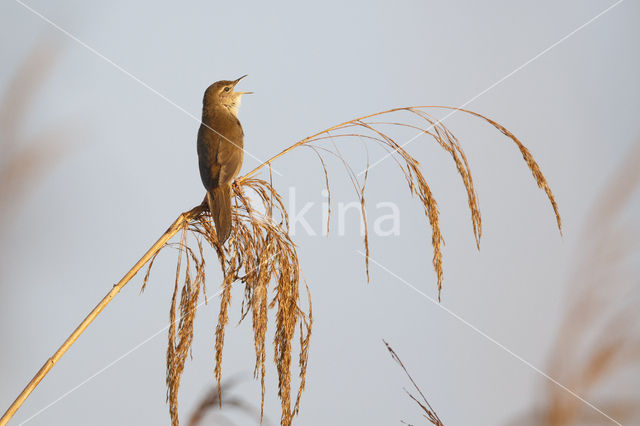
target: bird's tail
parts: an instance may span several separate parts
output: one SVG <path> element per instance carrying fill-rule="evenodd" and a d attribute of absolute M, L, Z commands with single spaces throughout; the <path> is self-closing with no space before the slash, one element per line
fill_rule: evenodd
<path fill-rule="evenodd" d="M 228 184 L 211 189 L 207 194 L 207 200 L 211 214 L 214 220 L 218 241 L 223 245 L 231 233 L 231 186 Z"/>

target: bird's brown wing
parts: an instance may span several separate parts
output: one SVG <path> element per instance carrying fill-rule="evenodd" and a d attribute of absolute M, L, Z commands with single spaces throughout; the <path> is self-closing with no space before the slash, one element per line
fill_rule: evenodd
<path fill-rule="evenodd" d="M 218 239 L 222 245 L 230 235 L 232 226 L 231 201 L 231 183 L 240 171 L 243 157 L 243 132 L 240 124 L 236 117 L 223 111 L 222 114 L 218 114 L 209 121 L 208 125 L 201 125 L 198 135 L 198 151 L 200 172 L 203 184 L 207 190 L 207 200 L 211 214 L 215 224 Z"/>
<path fill-rule="evenodd" d="M 225 123 L 225 137 L 220 141 L 217 153 L 217 162 L 220 166 L 220 171 L 218 177 L 218 185 L 228 184 L 232 182 L 239 172 L 242 164 L 243 156 L 243 140 L 244 134 L 239 120 L 234 116 L 229 115 Z"/>
<path fill-rule="evenodd" d="M 239 173 L 242 163 L 242 149 L 235 146 L 228 142 L 224 141 L 221 142 L 217 157 L 218 161 L 217 162 L 220 166 L 217 182 L 219 186 L 231 183 Z"/>
<path fill-rule="evenodd" d="M 201 125 L 198 133 L 197 146 L 197 150 L 199 162 L 199 167 L 201 179 L 205 189 L 210 190 L 218 186 L 218 179 L 220 171 L 220 165 L 217 161 L 218 151 L 220 143 L 218 134 L 217 136 L 209 129 L 205 125 Z"/>
<path fill-rule="evenodd" d="M 203 184 L 207 190 L 231 183 L 240 171 L 243 159 L 243 130 L 238 120 L 234 116 L 223 117 L 211 123 L 213 129 L 220 129 L 218 134 L 202 124 L 198 134 L 198 151 L 200 171 Z"/>

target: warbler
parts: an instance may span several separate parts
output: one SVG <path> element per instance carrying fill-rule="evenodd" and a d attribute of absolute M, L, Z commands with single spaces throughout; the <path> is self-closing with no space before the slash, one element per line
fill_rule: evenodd
<path fill-rule="evenodd" d="M 248 94 L 253 92 L 238 92 L 234 90 L 239 81 L 243 79 L 246 75 L 232 81 L 226 80 L 216 82 L 209 86 L 204 93 L 202 119 L 197 138 L 197 150 L 201 180 L 207 192 L 207 202 L 215 224 L 216 232 L 220 244 L 224 244 L 231 232 L 232 226 L 231 204 L 232 190 L 231 185 L 239 173 L 243 162 L 244 146 L 244 134 L 242 126 L 237 116 L 243 94 Z"/>

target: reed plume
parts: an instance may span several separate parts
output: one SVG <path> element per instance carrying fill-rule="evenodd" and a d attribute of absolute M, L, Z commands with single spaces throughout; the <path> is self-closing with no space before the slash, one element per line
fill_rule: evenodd
<path fill-rule="evenodd" d="M 281 197 L 274 187 L 270 172 L 268 181 L 253 177 L 260 169 L 271 166 L 273 161 L 295 148 L 304 147 L 312 149 L 319 159 L 323 169 L 327 191 L 330 197 L 329 179 L 324 156 L 328 154 L 337 157 L 346 169 L 359 200 L 365 225 L 364 242 L 366 254 L 365 268 L 368 276 L 368 261 L 369 251 L 365 196 L 368 168 L 361 181 L 343 156 L 335 141 L 354 139 L 379 143 L 389 152 L 405 177 L 410 193 L 418 198 L 432 230 L 433 263 L 437 278 L 438 298 L 441 294 L 443 274 L 441 245 L 443 241 L 440 229 L 437 203 L 417 161 L 390 135 L 389 128 L 408 127 L 430 136 L 451 155 L 466 191 L 476 243 L 479 247 L 482 229 L 480 210 L 467 158 L 458 140 L 448 128 L 424 110 L 430 107 L 411 107 L 395 109 L 351 120 L 308 137 L 291 146 L 237 180 L 233 187 L 235 205 L 230 243 L 220 246 L 208 210 L 204 205 L 183 227 L 179 247 L 176 277 L 170 312 L 171 324 L 167 357 L 167 397 L 173 424 L 178 425 L 178 391 L 182 374 L 192 341 L 194 319 L 200 291 L 204 292 L 205 273 L 204 268 L 203 241 L 215 249 L 223 274 L 221 303 L 215 335 L 215 376 L 220 390 L 225 329 L 229 319 L 232 283 L 239 281 L 244 284 L 244 297 L 241 313 L 241 320 L 251 313 L 255 358 L 254 374 L 261 387 L 261 414 L 264 408 L 266 347 L 265 340 L 269 309 L 276 308 L 275 320 L 274 361 L 278 374 L 278 394 L 281 400 L 281 424 L 290 425 L 299 408 L 301 394 L 304 389 L 312 321 L 310 296 L 308 313 L 300 305 L 300 273 L 296 248 L 289 235 L 288 216 Z M 486 120 L 516 143 L 539 186 L 544 189 L 553 207 L 559 230 L 561 223 L 556 202 L 542 173 L 528 150 L 513 134 L 494 121 L 471 111 L 460 110 Z M 298 356 L 300 382 L 293 407 L 291 395 L 292 344 L 296 328 L 299 332 L 300 350 Z M 394 113 L 408 113 L 419 120 L 418 124 L 403 122 L 375 121 L 371 118 Z M 187 259 L 179 305 L 179 323 L 175 328 L 181 263 L 183 257 Z M 187 232 L 195 239 L 197 245 L 190 249 L 187 243 Z M 271 281 L 275 295 L 269 301 L 268 294 Z M 145 280 L 146 284 L 151 266 L 151 261 Z M 259 205 L 251 205 L 254 198 Z M 248 191 L 257 196 L 249 197 Z"/>
<path fill-rule="evenodd" d="M 245 179 L 233 187 L 236 204 L 233 214 L 233 231 L 228 243 L 222 247 L 218 242 L 207 204 L 202 204 L 189 221 L 184 223 L 178 248 L 178 257 L 176 277 L 170 312 L 169 344 L 167 354 L 167 397 L 173 424 L 178 424 L 178 391 L 181 377 L 193 338 L 193 327 L 199 295 L 205 292 L 205 265 L 203 241 L 215 249 L 224 275 L 218 323 L 215 333 L 215 374 L 220 394 L 222 373 L 222 355 L 231 299 L 231 288 L 234 282 L 244 283 L 244 296 L 241 313 L 242 320 L 251 313 L 255 354 L 254 375 L 260 380 L 262 392 L 261 417 L 264 407 L 266 348 L 266 335 L 269 309 L 275 309 L 274 362 L 277 368 L 279 393 L 282 403 L 282 424 L 289 424 L 299 408 L 300 398 L 304 388 L 312 320 L 310 299 L 307 312 L 300 304 L 300 280 L 298 258 L 295 247 L 288 233 L 288 217 L 281 198 L 269 183 L 260 179 Z M 300 333 L 300 352 L 298 358 L 300 383 L 293 408 L 291 398 L 292 345 L 296 329 Z M 262 203 L 260 207 L 251 204 L 249 191 Z M 275 282 L 275 295 L 270 299 L 268 285 Z M 197 242 L 193 249 L 187 243 L 188 233 Z M 144 281 L 146 285 L 153 262 L 152 258 Z M 181 275 L 183 257 L 187 262 Z M 179 283 L 182 279 L 182 285 L 178 302 Z"/>
<path fill-rule="evenodd" d="M 275 188 L 269 172 L 269 181 L 255 177 L 258 172 L 271 167 L 271 163 L 296 148 L 303 147 L 311 149 L 319 156 L 324 173 L 327 190 L 330 195 L 329 180 L 324 155 L 335 155 L 346 168 L 360 202 L 363 219 L 366 225 L 366 209 L 365 196 L 368 168 L 361 180 L 340 152 L 336 141 L 360 140 L 381 145 L 389 154 L 405 178 L 409 192 L 417 198 L 431 229 L 432 261 L 436 276 L 438 299 L 441 295 L 443 278 L 442 237 L 436 200 L 418 162 L 392 135 L 393 129 L 410 128 L 430 137 L 451 155 L 466 192 L 476 244 L 479 247 L 482 231 L 481 215 L 470 168 L 464 151 L 456 136 L 442 123 L 426 111 L 434 109 L 456 109 L 442 106 L 420 106 L 393 109 L 357 118 L 321 131 L 292 145 L 234 182 L 233 189 L 234 212 L 231 237 L 224 246 L 219 245 L 206 203 L 201 204 L 182 214 L 124 277 L 111 290 L 37 374 L 2 418 L 8 420 L 54 364 L 127 282 L 149 261 L 143 287 L 147 284 L 155 258 L 162 248 L 173 245 L 178 248 L 176 276 L 171 302 L 166 371 L 167 395 L 172 423 L 178 425 L 178 392 L 181 378 L 193 339 L 193 329 L 199 298 L 205 295 L 205 250 L 207 245 L 216 252 L 222 273 L 222 292 L 214 345 L 215 359 L 214 375 L 218 385 L 218 400 L 221 405 L 222 359 L 226 326 L 229 320 L 232 285 L 237 282 L 245 285 L 240 318 L 251 317 L 255 357 L 254 374 L 261 386 L 261 414 L 264 409 L 266 350 L 266 334 L 270 311 L 274 312 L 273 360 L 278 374 L 278 393 L 281 403 L 281 425 L 289 426 L 300 407 L 301 396 L 305 387 L 312 322 L 311 298 L 300 271 L 296 247 L 289 234 L 288 216 L 281 197 Z M 517 145 L 538 186 L 544 190 L 552 205 L 559 230 L 562 226 L 557 204 L 543 174 L 527 148 L 511 133 L 495 121 L 471 111 L 457 110 L 482 119 L 503 133 Z M 294 398 L 291 375 L 294 341 L 297 334 L 299 348 L 297 356 L 299 382 Z M 368 232 L 365 225 L 365 267 L 368 278 L 369 260 Z M 403 121 L 377 121 L 393 114 L 405 114 Z M 303 283 L 307 294 L 306 308 L 300 294 Z M 176 243 L 169 242 L 178 232 L 181 239 Z"/>

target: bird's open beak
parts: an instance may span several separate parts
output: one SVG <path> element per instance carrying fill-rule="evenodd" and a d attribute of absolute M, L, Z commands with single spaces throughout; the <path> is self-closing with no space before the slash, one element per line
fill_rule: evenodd
<path fill-rule="evenodd" d="M 247 77 L 247 75 L 245 75 L 241 76 L 241 77 L 237 79 L 233 82 L 234 86 L 238 84 L 240 80 L 244 79 L 243 78 Z"/>
<path fill-rule="evenodd" d="M 234 79 L 233 86 L 235 87 L 240 81 L 241 80 L 247 76 L 248 75 L 244 75 L 239 78 L 235 80 Z M 254 92 L 236 92 L 234 93 L 243 94 L 251 94 Z"/>

